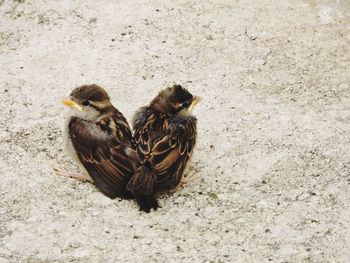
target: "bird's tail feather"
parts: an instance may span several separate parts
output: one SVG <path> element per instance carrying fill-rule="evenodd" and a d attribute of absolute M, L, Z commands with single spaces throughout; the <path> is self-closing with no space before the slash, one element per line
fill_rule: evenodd
<path fill-rule="evenodd" d="M 159 206 L 155 196 L 156 178 L 151 163 L 148 161 L 144 161 L 136 170 L 134 175 L 130 180 L 127 186 L 127 190 L 131 192 L 135 198 L 139 206 L 141 211 L 149 212 L 153 208 L 155 211 Z"/>

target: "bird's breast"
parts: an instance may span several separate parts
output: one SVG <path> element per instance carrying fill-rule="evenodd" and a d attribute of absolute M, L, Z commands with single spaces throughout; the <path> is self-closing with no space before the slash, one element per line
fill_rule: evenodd
<path fill-rule="evenodd" d="M 71 139 L 69 131 L 69 124 L 71 120 L 71 117 L 68 117 L 65 122 L 64 126 L 63 135 L 63 147 L 67 154 L 79 165 L 80 165 L 80 161 L 77 155 L 73 145 Z"/>

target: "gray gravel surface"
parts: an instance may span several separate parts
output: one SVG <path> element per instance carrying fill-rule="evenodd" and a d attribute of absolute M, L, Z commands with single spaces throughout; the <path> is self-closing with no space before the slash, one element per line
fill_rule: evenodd
<path fill-rule="evenodd" d="M 240 0 L 178 1 L 163 0 L 97 1 L 51 1 L 1 0 L 0 6 L 0 262 L 303 262 L 350 262 L 350 71 L 350 3 L 346 1 L 261 0 L 257 1 Z M 205 98 L 195 111 L 199 121 L 199 138 L 191 166 L 186 174 L 198 177 L 174 192 L 160 197 L 161 210 L 150 214 L 140 213 L 133 201 L 106 199 L 93 185 L 53 175 L 51 167 L 55 163 L 68 170 L 77 169 L 62 150 L 63 107 L 58 101 L 74 87 L 85 83 L 95 83 L 107 88 L 114 104 L 130 119 L 137 108 L 148 103 L 160 89 L 177 82 Z"/>

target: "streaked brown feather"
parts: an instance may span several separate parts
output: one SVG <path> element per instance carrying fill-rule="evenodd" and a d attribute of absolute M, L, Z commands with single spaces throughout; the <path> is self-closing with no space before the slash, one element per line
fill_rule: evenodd
<path fill-rule="evenodd" d="M 134 137 L 137 145 L 137 149 L 140 154 L 149 160 L 154 168 L 156 179 L 156 186 L 158 190 L 165 190 L 174 187 L 180 182 L 185 165 L 192 154 L 195 143 L 196 133 L 196 119 L 191 116 L 179 119 L 161 114 L 150 108 L 142 108 L 137 114 L 134 121 Z"/>
<path fill-rule="evenodd" d="M 125 189 L 126 185 L 133 174 L 133 168 L 125 152 L 125 147 L 133 147 L 133 142 L 130 129 L 128 129 L 128 125 L 123 122 L 114 121 L 119 117 L 116 115 L 107 115 L 98 122 L 95 123 L 74 117 L 70 119 L 69 128 L 70 136 L 78 157 L 82 164 L 101 191 L 111 198 L 114 198 L 118 196 L 123 197 L 125 194 Z M 111 122 L 115 122 L 115 129 L 123 132 L 122 138 L 115 135 L 116 130 L 109 132 L 99 126 Z M 106 118 L 110 118 L 110 122 L 106 122 Z"/>
<path fill-rule="evenodd" d="M 163 160 L 155 164 L 154 168 L 156 172 L 161 172 L 170 168 L 173 163 L 180 157 L 180 153 L 178 148 L 177 147 L 171 151 L 167 154 Z M 153 156 L 156 156 L 156 154 L 153 154 Z"/>
<path fill-rule="evenodd" d="M 156 210 L 159 206 L 154 194 L 158 191 L 168 190 L 178 185 L 183 174 L 187 162 L 191 155 L 195 144 L 196 132 L 196 118 L 191 115 L 183 114 L 190 106 L 194 99 L 191 93 L 179 85 L 175 85 L 163 90 L 154 98 L 148 107 L 142 107 L 136 114 L 133 122 L 134 136 L 136 146 L 137 154 L 133 154 L 137 169 L 127 186 L 127 187 L 133 194 L 141 210 L 149 213 L 152 208 Z"/>

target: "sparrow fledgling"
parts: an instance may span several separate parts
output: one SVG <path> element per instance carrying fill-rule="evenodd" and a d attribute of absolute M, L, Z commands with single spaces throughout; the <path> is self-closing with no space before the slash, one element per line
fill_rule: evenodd
<path fill-rule="evenodd" d="M 142 211 L 149 212 L 152 208 L 156 210 L 159 206 L 155 196 L 156 192 L 168 190 L 175 187 L 180 183 L 186 164 L 191 156 L 196 142 L 196 118 L 191 115 L 191 111 L 196 104 L 202 99 L 198 96 L 194 96 L 180 85 L 176 85 L 161 91 L 153 100 L 149 106 L 143 107 L 136 113 L 133 123 L 134 136 L 137 152 L 137 158 L 138 166 L 133 176 L 127 186 L 127 189 L 132 193 Z"/>
<path fill-rule="evenodd" d="M 77 163 L 84 174 L 69 173 L 56 169 L 56 174 L 75 178 L 80 180 L 93 182 L 104 194 L 111 198 L 121 197 L 126 198 L 132 197 L 130 192 L 126 191 L 126 186 L 133 174 L 133 168 L 128 157 L 124 151 L 135 148 L 131 130 L 125 117 L 111 104 L 110 99 L 106 91 L 97 85 L 84 85 L 73 90 L 68 98 L 62 100 L 63 104 L 70 107 L 69 115 L 66 121 L 64 133 L 64 138 L 65 147 L 68 153 Z"/>

